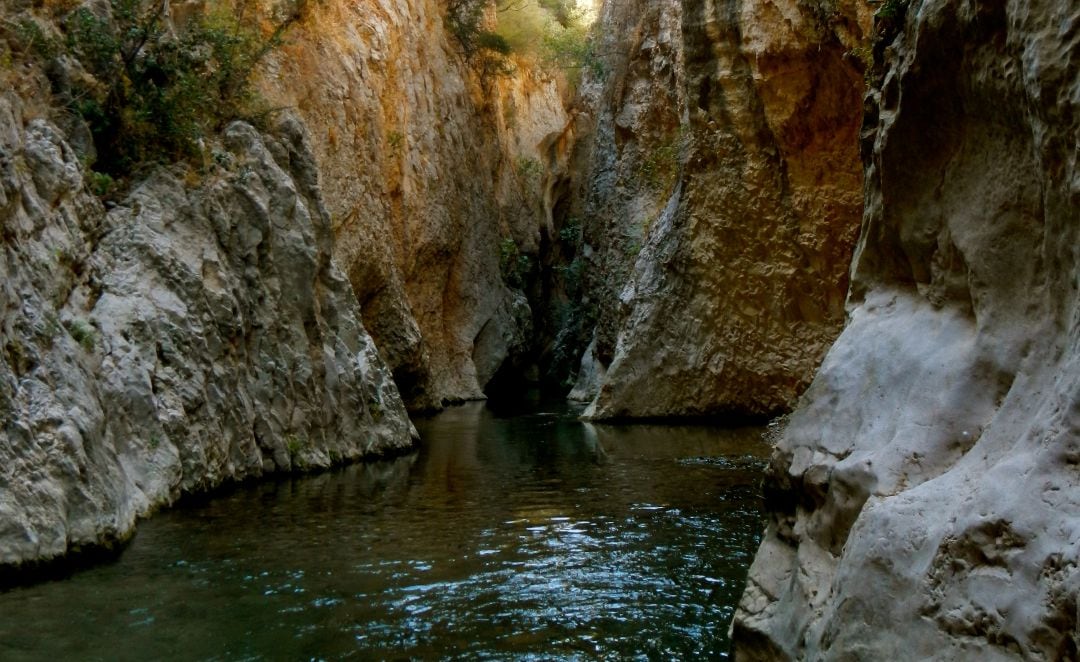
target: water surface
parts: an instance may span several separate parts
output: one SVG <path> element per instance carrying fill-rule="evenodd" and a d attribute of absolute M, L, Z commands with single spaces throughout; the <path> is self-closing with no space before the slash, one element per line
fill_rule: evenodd
<path fill-rule="evenodd" d="M 723 658 L 728 648 L 726 632 L 761 530 L 758 485 L 767 452 L 758 428 L 731 430 L 703 427 L 591 426 L 562 411 L 497 415 L 480 403 L 450 410 L 417 425 L 424 439 L 420 452 L 391 461 L 355 466 L 326 474 L 247 485 L 164 512 L 140 524 L 136 538 L 116 562 L 85 570 L 66 579 L 0 592 L 0 659 L 148 660 L 409 659 L 616 659 Z"/>

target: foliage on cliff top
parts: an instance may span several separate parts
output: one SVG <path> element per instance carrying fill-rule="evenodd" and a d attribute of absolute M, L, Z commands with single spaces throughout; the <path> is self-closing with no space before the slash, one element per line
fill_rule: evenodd
<path fill-rule="evenodd" d="M 588 16 L 576 0 L 452 0 L 448 7 L 447 24 L 462 46 L 467 58 L 485 70 L 480 73 L 512 73 L 506 57 L 513 53 L 535 60 L 547 68 L 565 72 L 574 81 L 586 67 L 599 75 L 603 71 L 591 37 Z M 494 20 L 489 20 L 486 16 L 487 9 L 494 9 Z M 492 60 L 500 62 L 502 67 L 491 67 Z"/>
<path fill-rule="evenodd" d="M 308 0 L 293 0 L 271 24 L 263 24 L 252 0 L 240 0 L 227 7 L 219 4 L 179 25 L 171 23 L 164 3 L 156 0 L 110 0 L 106 3 L 78 5 L 58 18 L 59 31 L 49 34 L 35 20 L 26 19 L 20 24 L 24 32 L 34 37 L 31 54 L 43 63 L 59 100 L 68 112 L 87 123 L 96 153 L 95 169 L 121 179 L 130 176 L 140 165 L 196 157 L 200 152 L 200 140 L 237 118 L 257 121 L 270 112 L 253 87 L 253 77 L 259 62 L 282 42 L 285 31 L 300 18 Z"/>
<path fill-rule="evenodd" d="M 590 31 L 591 26 L 588 12 L 575 0 L 504 0 L 499 3 L 497 15 L 498 32 L 505 37 L 514 50 L 537 59 L 547 66 L 570 72 L 599 65 Z"/>

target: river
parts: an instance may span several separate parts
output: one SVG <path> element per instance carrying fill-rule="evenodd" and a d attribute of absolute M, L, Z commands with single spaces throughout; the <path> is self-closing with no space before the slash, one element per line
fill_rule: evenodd
<path fill-rule="evenodd" d="M 759 483 L 768 452 L 759 428 L 726 429 L 697 426 L 600 426 L 578 422 L 572 409 L 539 406 L 500 413 L 478 402 L 417 422 L 423 439 L 420 452 L 388 461 L 356 465 L 327 473 L 239 485 L 209 496 L 188 499 L 140 524 L 137 535 L 117 559 L 56 580 L 0 592 L 0 660 L 99 660 L 520 659 L 721 659 L 727 656 L 727 629 L 762 528 Z"/>

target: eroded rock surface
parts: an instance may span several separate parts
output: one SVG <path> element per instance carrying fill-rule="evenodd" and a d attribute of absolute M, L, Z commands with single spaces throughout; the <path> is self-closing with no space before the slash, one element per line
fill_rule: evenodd
<path fill-rule="evenodd" d="M 831 351 L 777 446 L 766 483 L 769 524 L 733 625 L 737 659 L 1077 659 L 1080 642 L 1080 328 L 1080 173 L 1077 169 L 1080 89 L 1080 12 L 1074 2 L 926 0 L 878 23 L 879 84 L 863 138 L 867 159 L 867 210 L 853 268 L 850 323 Z"/>
<path fill-rule="evenodd" d="M 529 308 L 521 309 L 521 289 L 508 286 L 505 253 L 537 256 L 543 233 L 552 234 L 542 195 L 547 141 L 562 132 L 569 121 L 556 80 L 522 59 L 514 63 L 514 76 L 481 76 L 462 56 L 460 47 L 444 25 L 446 4 L 435 0 L 330 0 L 310 5 L 308 17 L 292 29 L 287 46 L 271 56 L 264 83 L 275 102 L 295 107 L 311 130 L 334 227 L 335 254 L 356 290 L 367 323 L 411 410 L 435 409 L 450 402 L 483 397 L 483 389 L 505 359 L 525 350 L 532 323 Z"/>
<path fill-rule="evenodd" d="M 588 415 L 598 418 L 714 415 L 728 413 L 760 416 L 790 409 L 843 325 L 848 263 L 859 226 L 862 182 L 857 136 L 862 110 L 863 79 L 853 52 L 861 41 L 869 10 L 859 2 L 669 2 L 607 2 L 601 17 L 605 52 L 628 53 L 624 59 L 613 58 L 609 77 L 591 89 L 597 117 L 583 201 L 587 240 L 598 249 L 591 265 L 597 325 L 595 355 L 608 370 Z"/>
<path fill-rule="evenodd" d="M 271 138 L 242 123 L 230 125 L 213 151 L 217 166 L 196 183 L 183 166 L 159 170 L 109 212 L 87 191 L 83 168 L 59 131 L 47 121 L 22 118 L 18 99 L 0 98 L 0 220 L 3 230 L 0 291 L 3 359 L 0 363 L 0 565 L 52 558 L 84 546 L 106 543 L 129 535 L 137 517 L 188 492 L 263 473 L 320 466 L 410 447 L 415 434 L 389 372 L 360 322 L 358 305 L 347 280 L 331 260 L 331 229 L 306 136 L 297 121 L 285 120 Z"/>

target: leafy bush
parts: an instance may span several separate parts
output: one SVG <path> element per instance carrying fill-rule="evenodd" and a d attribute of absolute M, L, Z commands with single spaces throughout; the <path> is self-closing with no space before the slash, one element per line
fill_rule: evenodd
<path fill-rule="evenodd" d="M 887 20 L 900 20 L 904 18 L 907 10 L 907 0 L 883 0 L 875 14 L 875 18 Z"/>
<path fill-rule="evenodd" d="M 674 135 L 668 137 L 645 154 L 644 158 L 637 163 L 637 177 L 649 187 L 661 191 L 671 188 L 675 183 L 675 178 L 678 174 L 679 158 L 686 144 L 690 134 L 686 125 L 680 125 Z"/>
<path fill-rule="evenodd" d="M 290 462 L 294 468 L 305 469 L 307 464 L 302 455 L 305 451 L 311 447 L 310 441 L 306 438 L 293 434 L 286 437 L 285 441 L 286 451 L 289 457 Z"/>
<path fill-rule="evenodd" d="M 500 269 L 504 279 L 511 288 L 524 289 L 528 275 L 532 267 L 532 262 L 528 255 L 521 253 L 515 241 L 511 238 L 505 238 L 500 244 Z"/>
<path fill-rule="evenodd" d="M 580 297 L 584 274 L 587 265 L 586 260 L 579 256 L 573 259 L 570 264 L 556 267 L 556 269 L 562 277 L 567 295 L 575 299 Z"/>
<path fill-rule="evenodd" d="M 585 12 L 579 8 L 577 0 L 497 0 L 495 4 L 497 18 L 494 32 L 486 29 L 484 18 L 485 0 L 450 0 L 446 23 L 461 44 L 466 55 L 484 74 L 506 75 L 513 72 L 506 58 L 513 52 L 535 59 L 549 67 L 561 69 L 575 82 L 581 71 L 587 69 L 598 75 L 603 74 L 603 64 L 598 56 L 585 19 Z"/>
<path fill-rule="evenodd" d="M 571 216 L 565 220 L 563 225 L 559 232 L 559 239 L 566 243 L 573 245 L 577 244 L 581 235 L 581 222 L 579 218 Z"/>
<path fill-rule="evenodd" d="M 91 189 L 94 194 L 101 198 L 107 198 L 115 189 L 116 183 L 113 177 L 105 173 L 101 173 L 93 170 L 89 170 L 87 178 Z"/>
<path fill-rule="evenodd" d="M 96 169 L 109 177 L 124 178 L 140 165 L 153 162 L 170 162 L 199 154 L 199 140 L 237 118 L 257 120 L 267 112 L 251 84 L 256 67 L 265 55 L 282 43 L 285 30 L 300 17 L 306 0 L 297 0 L 289 14 L 264 34 L 247 2 L 240 1 L 233 10 L 219 8 L 192 18 L 187 25 L 170 27 L 163 12 L 166 4 L 155 0 L 108 0 L 108 13 L 84 5 L 68 13 L 61 22 L 66 37 L 51 54 L 39 35 L 30 30 L 31 39 L 43 60 L 65 54 L 79 61 L 90 76 L 54 81 L 68 109 L 88 123 L 97 153 Z M 94 185 L 106 183 L 100 178 Z"/>
<path fill-rule="evenodd" d="M 522 156 L 517 159 L 516 165 L 516 169 L 520 177 L 527 181 L 539 180 L 543 172 L 543 166 L 537 159 L 525 156 Z"/>
<path fill-rule="evenodd" d="M 508 56 L 512 51 L 509 41 L 501 35 L 494 32 L 482 31 L 478 33 L 476 41 L 479 48 L 499 55 Z"/>
<path fill-rule="evenodd" d="M 543 57 L 545 62 L 568 72 L 575 81 L 585 69 L 595 76 L 602 77 L 606 70 L 603 62 L 599 56 L 595 44 L 588 31 L 583 25 L 571 25 L 570 27 L 551 28 L 543 39 Z"/>
<path fill-rule="evenodd" d="M 72 338 L 81 345 L 87 351 L 92 351 L 96 341 L 97 335 L 93 327 L 82 320 L 72 320 L 68 325 L 68 330 Z"/>
<path fill-rule="evenodd" d="M 36 21 L 25 18 L 15 23 L 5 27 L 13 33 L 13 40 L 16 46 L 21 53 L 44 60 L 50 60 L 59 53 L 59 45 L 45 33 Z"/>
<path fill-rule="evenodd" d="M 478 47 L 477 42 L 478 35 L 483 29 L 483 16 L 486 2 L 482 0 L 449 0 L 445 22 L 448 30 L 454 35 L 468 57 L 472 55 Z"/>
<path fill-rule="evenodd" d="M 497 76 L 511 75 L 514 70 L 509 58 L 513 48 L 509 41 L 502 35 L 485 29 L 484 12 L 487 0 L 450 0 L 445 21 L 450 32 L 454 35 L 461 46 L 467 61 L 480 75 L 482 82 L 486 85 Z"/>

